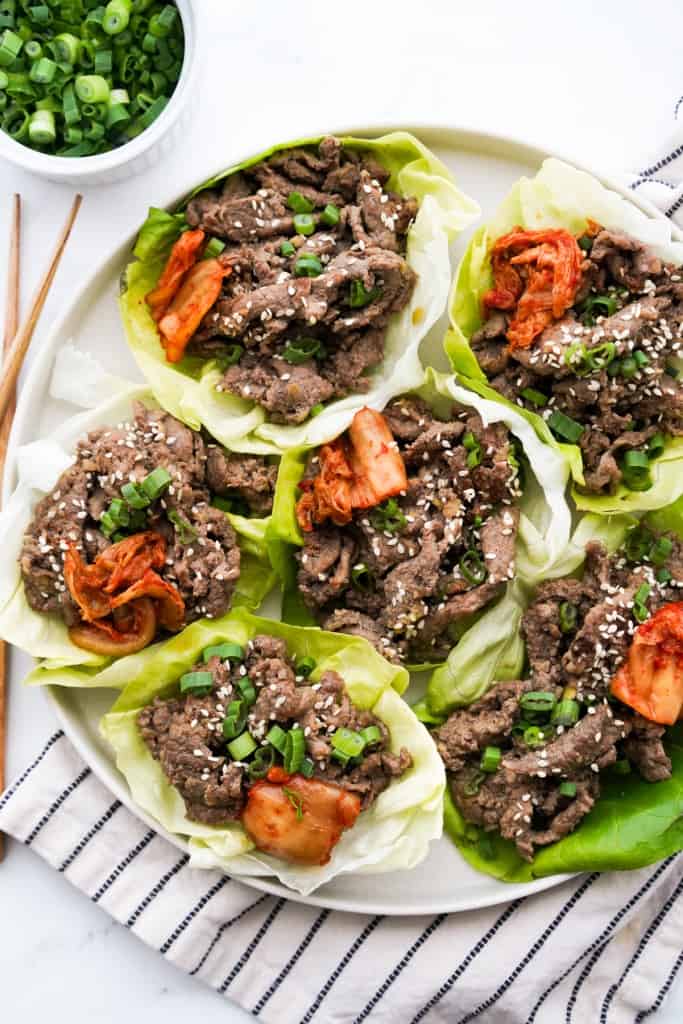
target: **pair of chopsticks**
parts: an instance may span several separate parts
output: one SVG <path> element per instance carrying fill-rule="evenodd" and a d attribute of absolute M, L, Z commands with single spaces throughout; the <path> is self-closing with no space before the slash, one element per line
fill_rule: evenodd
<path fill-rule="evenodd" d="M 11 225 L 4 333 L 4 359 L 0 376 L 0 482 L 3 476 L 9 440 L 16 404 L 16 382 L 31 340 L 82 202 L 82 197 L 79 193 L 75 198 L 45 274 L 34 297 L 27 318 L 19 328 L 21 224 L 21 197 L 15 193 L 13 200 L 12 221 Z M 6 643 L 0 639 L 0 793 L 5 787 L 6 720 L 8 652 Z M 0 832 L 0 861 L 4 853 L 3 837 Z"/>

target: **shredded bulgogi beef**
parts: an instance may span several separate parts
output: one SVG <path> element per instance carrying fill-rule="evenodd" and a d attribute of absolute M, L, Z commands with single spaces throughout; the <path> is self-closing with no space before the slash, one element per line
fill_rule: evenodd
<path fill-rule="evenodd" d="M 600 544 L 589 543 L 583 579 L 548 581 L 540 585 L 535 599 L 524 616 L 522 627 L 531 671 L 528 679 L 497 683 L 479 700 L 454 714 L 432 734 L 447 770 L 454 801 L 467 820 L 514 842 L 522 858 L 532 860 L 536 848 L 551 844 L 568 835 L 591 809 L 600 795 L 600 772 L 621 759 L 627 760 L 648 783 L 671 778 L 671 763 L 662 741 L 666 729 L 609 697 L 612 678 L 625 659 L 638 622 L 634 616 L 634 597 L 651 614 L 664 605 L 678 600 L 683 584 L 683 547 L 674 537 L 658 538 L 642 526 L 632 530 L 622 551 L 610 556 Z M 577 721 L 572 725 L 555 725 L 546 714 L 539 725 L 524 707 L 524 697 L 532 692 L 550 694 L 556 701 L 571 700 L 577 702 Z M 502 753 L 498 768 L 489 774 L 480 770 L 485 747 L 497 747 Z M 559 791 L 562 783 L 569 783 L 570 790 Z"/>
<path fill-rule="evenodd" d="M 199 696 L 189 695 L 167 700 L 158 699 L 138 713 L 138 725 L 143 739 L 173 786 L 180 790 L 190 819 L 215 826 L 240 818 L 251 782 L 248 761 L 234 761 L 226 750 L 223 724 L 230 702 L 242 696 L 237 684 L 248 676 L 257 693 L 246 720 L 246 728 L 257 743 L 266 744 L 266 737 L 273 724 L 289 729 L 299 726 L 304 732 L 307 755 L 313 763 L 312 777 L 333 783 L 358 795 L 365 810 L 394 779 L 404 774 L 413 762 L 406 748 L 392 754 L 387 727 L 371 712 L 358 710 L 347 695 L 343 678 L 335 671 L 325 671 L 317 683 L 309 684 L 298 674 L 295 661 L 288 655 L 284 640 L 261 634 L 248 643 L 243 662 L 227 661 L 216 655 L 195 666 L 191 671 L 211 672 L 212 692 Z M 344 765 L 334 758 L 331 738 L 337 729 L 361 730 L 373 725 L 378 728 L 382 737 L 356 761 Z"/>
<path fill-rule="evenodd" d="M 520 493 L 518 470 L 508 429 L 500 423 L 486 427 L 472 409 L 454 408 L 452 421 L 438 421 L 423 401 L 413 398 L 394 399 L 383 413 L 407 468 L 408 488 L 405 494 L 373 509 L 356 511 L 348 525 L 323 524 L 304 534 L 304 547 L 298 555 L 298 585 L 305 602 L 324 628 L 366 637 L 388 659 L 414 663 L 442 661 L 455 642 L 451 631 L 496 598 L 513 575 L 515 544 L 519 515 L 516 503 Z M 316 457 L 309 462 L 307 476 L 317 475 Z"/>
<path fill-rule="evenodd" d="M 160 575 L 178 589 L 185 605 L 185 622 L 218 616 L 227 611 L 240 570 L 240 553 L 236 536 L 223 511 L 211 505 L 212 496 L 240 496 L 246 506 L 261 514 L 271 505 L 275 469 L 258 458 L 225 453 L 171 416 L 136 401 L 132 419 L 117 426 L 98 429 L 77 444 L 75 464 L 63 473 L 54 489 L 38 503 L 26 533 L 19 561 L 28 604 L 38 612 L 59 612 L 70 627 L 79 622 L 79 613 L 64 579 L 64 556 L 71 545 L 90 563 L 113 543 L 102 531 L 101 519 L 113 500 L 121 499 L 121 488 L 130 481 L 139 481 L 161 466 L 172 476 L 167 490 L 145 512 L 145 529 L 161 534 L 166 543 L 166 563 Z"/>
<path fill-rule="evenodd" d="M 583 428 L 578 440 L 585 468 L 585 490 L 594 493 L 612 493 L 621 481 L 630 486 L 628 473 L 624 475 L 624 453 L 635 450 L 652 452 L 658 438 L 683 435 L 683 390 L 679 382 L 677 365 L 683 337 L 683 279 L 680 268 L 660 260 L 648 245 L 617 231 L 600 230 L 594 238 L 587 234 L 580 240 L 587 249 L 581 270 L 581 279 L 573 306 L 540 334 L 529 348 L 512 348 L 506 339 L 510 315 L 491 307 L 487 320 L 472 338 L 471 346 L 494 388 L 512 401 L 543 416 L 555 432 L 552 417 L 558 410 Z M 597 366 L 591 367 L 591 352 L 597 352 Z M 568 440 L 564 435 L 555 433 L 560 441 Z"/>
<path fill-rule="evenodd" d="M 367 374 L 383 359 L 385 331 L 391 315 L 402 310 L 409 301 L 417 278 L 404 257 L 408 229 L 418 210 L 416 201 L 384 189 L 390 173 L 368 156 L 343 147 L 339 140 L 328 136 L 319 146 L 283 152 L 228 178 L 222 192 L 204 191 L 189 202 L 186 214 L 188 223 L 227 243 L 220 261 L 231 269 L 221 295 L 192 339 L 188 352 L 212 358 L 239 344 L 243 353 L 217 386 L 261 405 L 275 422 L 300 423 L 308 417 L 312 408 L 333 398 L 365 391 L 371 385 Z M 302 224 L 295 212 L 302 204 L 310 210 Z M 309 357 L 299 354 L 302 340 L 315 353 Z"/>

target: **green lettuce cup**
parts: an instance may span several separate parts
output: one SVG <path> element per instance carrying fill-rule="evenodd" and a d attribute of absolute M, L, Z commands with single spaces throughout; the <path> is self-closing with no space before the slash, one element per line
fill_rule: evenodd
<path fill-rule="evenodd" d="M 216 439 L 237 451 L 269 452 L 321 444 L 342 432 L 362 405 L 382 408 L 392 396 L 419 385 L 424 372 L 418 355 L 419 344 L 443 313 L 450 284 L 449 242 L 478 216 L 479 206 L 457 189 L 451 173 L 419 140 L 404 132 L 395 132 L 377 139 L 341 138 L 343 147 L 375 157 L 391 174 L 388 186 L 402 195 L 416 197 L 420 207 L 408 233 L 406 260 L 418 278 L 409 304 L 393 316 L 386 331 L 383 361 L 372 371 L 369 391 L 327 402 L 318 414 L 299 425 L 283 425 L 268 421 L 262 406 L 216 388 L 223 374 L 217 362 L 188 355 L 176 364 L 168 363 L 144 297 L 157 282 L 171 248 L 186 225 L 184 211 L 191 196 L 170 213 L 153 207 L 140 231 L 134 251 L 136 259 L 128 265 L 122 279 L 120 310 L 129 346 L 156 397 L 167 410 L 196 430 L 202 423 Z M 192 195 L 224 181 L 242 169 L 294 146 L 318 144 L 320 137 L 281 144 L 238 164 L 198 187 Z"/>
<path fill-rule="evenodd" d="M 469 407 L 480 416 L 485 425 L 501 422 L 511 431 L 524 457 L 523 486 L 519 503 L 520 515 L 515 555 L 515 576 L 500 595 L 474 616 L 474 625 L 469 626 L 454 645 L 430 692 L 430 712 L 440 715 L 451 705 L 451 690 L 459 684 L 453 682 L 453 675 L 460 679 L 463 671 L 470 672 L 472 660 L 477 665 L 472 685 L 478 689 L 503 662 L 513 673 L 520 659 L 521 640 L 515 638 L 515 629 L 522 614 L 524 589 L 547 577 L 566 554 L 571 532 L 571 515 L 565 496 L 568 471 L 563 460 L 544 445 L 528 422 L 516 410 L 461 386 L 457 379 L 428 369 L 424 384 L 408 394 L 423 400 L 438 418 L 446 421 L 451 419 L 454 402 Z M 297 564 L 294 555 L 305 543 L 295 512 L 301 493 L 299 487 L 310 452 L 303 448 L 284 453 L 277 483 L 272 515 L 267 534 L 271 549 L 271 558 L 282 582 L 283 596 L 282 614 L 284 621 L 300 625 L 311 625 L 315 621 L 305 604 L 297 585 Z M 411 672 L 436 668 L 434 661 L 407 664 Z M 493 657 L 493 662 L 485 672 L 484 661 Z"/>
<path fill-rule="evenodd" d="M 109 670 L 117 663 L 111 657 L 93 653 L 78 646 L 71 640 L 66 623 L 59 613 L 34 610 L 28 602 L 19 562 L 25 535 L 39 501 L 54 489 L 60 477 L 74 462 L 76 444 L 91 431 L 130 420 L 135 403 L 151 409 L 159 407 L 150 391 L 122 383 L 110 400 L 75 415 L 63 422 L 49 437 L 23 446 L 17 451 L 18 483 L 0 515 L 3 543 L 0 555 L 0 637 L 36 658 L 40 663 L 26 680 L 28 685 L 52 684 L 79 687 L 112 686 Z M 240 571 L 232 596 L 232 605 L 257 608 L 275 583 L 276 577 L 269 558 L 267 537 L 268 517 L 254 518 L 244 515 L 225 513 L 236 535 L 240 553 Z M 99 395 L 108 382 L 94 364 L 89 378 L 87 364 L 78 361 L 84 393 Z M 59 378 L 64 375 L 65 365 L 58 364 L 57 393 L 62 394 L 66 385 Z M 163 648 L 165 641 L 160 641 L 153 648 Z"/>
<path fill-rule="evenodd" d="M 295 627 L 257 617 L 239 608 L 219 621 L 196 623 L 166 645 L 120 661 L 113 668 L 125 686 L 112 710 L 101 720 L 101 733 L 115 751 L 117 767 L 127 781 L 133 801 L 170 834 L 187 840 L 194 868 L 220 868 L 232 874 L 251 876 L 277 876 L 281 882 L 306 895 L 342 872 L 376 873 L 413 868 L 426 856 L 430 843 L 441 835 L 444 769 L 427 731 L 400 696 L 409 682 L 407 672 L 386 662 L 365 641 L 315 629 Z M 283 639 L 289 656 L 316 662 L 309 681 L 316 682 L 327 671 L 335 671 L 343 678 L 348 696 L 357 708 L 371 711 L 388 728 L 392 752 L 407 748 L 412 760 L 410 768 L 387 787 L 342 836 L 324 867 L 292 864 L 257 850 L 239 821 L 209 826 L 189 819 L 180 793 L 171 785 L 144 742 L 137 724 L 138 713 L 156 698 L 170 698 L 179 694 L 179 677 L 196 663 L 205 648 L 228 642 L 243 647 L 259 633 Z"/>
<path fill-rule="evenodd" d="M 597 179 L 558 160 L 546 159 L 536 177 L 519 179 L 491 220 L 476 231 L 457 270 L 449 300 L 450 326 L 444 340 L 445 350 L 458 377 L 480 395 L 511 405 L 510 401 L 492 389 L 469 342 L 482 325 L 482 298 L 492 286 L 491 249 L 495 241 L 518 227 L 527 230 L 562 228 L 576 236 L 591 232 L 593 223 L 616 233 L 625 233 L 648 245 L 659 259 L 678 265 L 683 264 L 683 243 L 673 240 L 671 224 L 663 218 L 651 218 L 625 198 L 602 185 Z M 630 489 L 621 482 L 611 494 L 586 493 L 582 452 L 578 444 L 559 442 L 543 416 L 528 408 L 518 408 L 519 413 L 532 425 L 538 437 L 565 458 L 573 483 L 572 496 L 579 510 L 603 515 L 646 512 L 673 503 L 683 492 L 683 475 L 680 470 L 683 453 L 683 439 L 669 436 L 658 448 L 658 454 L 648 460 L 652 486 L 645 490 Z"/>

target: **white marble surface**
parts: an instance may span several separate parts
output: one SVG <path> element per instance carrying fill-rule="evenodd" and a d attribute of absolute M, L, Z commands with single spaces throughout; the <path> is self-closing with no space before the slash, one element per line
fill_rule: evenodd
<path fill-rule="evenodd" d="M 201 22 L 206 68 L 193 131 L 182 148 L 153 171 L 119 186 L 88 190 L 70 248 L 43 316 L 46 323 L 97 256 L 124 239 L 142 219 L 149 201 L 160 202 L 241 152 L 306 131 L 372 123 L 450 123 L 519 136 L 612 169 L 640 166 L 671 130 L 674 106 L 683 91 L 680 63 L 683 11 L 679 0 L 660 0 L 655 19 L 641 0 L 576 0 L 570 5 L 494 0 L 478 5 L 451 0 L 370 4 L 352 0 L 336 6 L 301 0 L 296 5 L 272 0 L 239 4 L 221 0 L 195 0 Z M 191 1014 L 207 1024 L 245 1021 L 248 1016 L 176 970 L 121 929 L 28 851 L 11 844 L 0 872 L 0 970 L 4 1015 L 11 1021 L 34 1021 L 48 1013 L 55 1020 L 173 1024 Z M 25 200 L 24 300 L 30 295 L 69 204 L 68 189 L 35 179 L 5 164 L 0 167 L 0 240 L 6 237 L 11 192 L 19 191 Z M 8 760 L 9 778 L 20 770 L 51 727 L 51 712 L 38 693 L 20 691 L 19 682 L 27 661 L 13 657 Z M 667 1024 L 683 1017 L 683 983 L 679 985 L 658 1020 Z M 5 252 L 0 252 L 0 281 L 5 279 Z M 352 63 L 352 73 L 337 71 Z"/>

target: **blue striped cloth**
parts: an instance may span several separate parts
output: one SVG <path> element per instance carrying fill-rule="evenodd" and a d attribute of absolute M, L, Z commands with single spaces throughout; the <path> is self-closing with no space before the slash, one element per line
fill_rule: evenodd
<path fill-rule="evenodd" d="M 637 1024 L 656 1015 L 683 964 L 679 921 L 683 886 L 683 854 L 641 871 L 581 876 L 545 893 L 480 911 L 408 918 L 345 914 L 307 907 L 257 892 L 219 873 L 189 869 L 188 859 L 116 801 L 83 761 L 60 730 L 51 736 L 33 762 L 0 798 L 0 829 L 33 849 L 115 919 L 186 972 L 196 976 L 265 1022 L 359 1024 L 366 1020 L 396 1024 L 485 1022 L 489 1024 Z M 683 215 L 683 135 L 630 181 L 631 186 L 670 216 Z"/>

